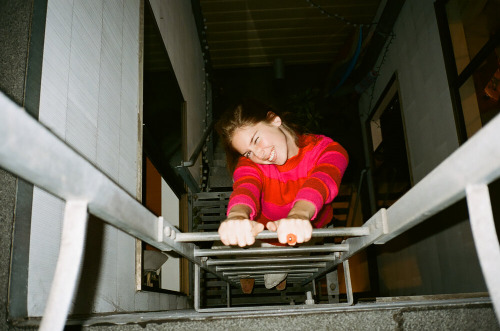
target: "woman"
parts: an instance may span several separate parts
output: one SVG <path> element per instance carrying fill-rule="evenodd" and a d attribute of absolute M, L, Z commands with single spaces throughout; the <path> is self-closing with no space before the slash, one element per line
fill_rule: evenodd
<path fill-rule="evenodd" d="M 266 228 L 271 231 L 277 232 L 279 244 L 287 244 L 287 235 L 293 234 L 298 244 L 310 241 L 313 227 L 318 228 L 326 226 L 333 217 L 332 201 L 337 195 L 341 180 L 348 163 L 348 154 L 340 145 L 329 138 L 321 135 L 304 134 L 296 127 L 288 123 L 269 106 L 252 99 L 245 99 L 223 115 L 217 124 L 217 130 L 222 140 L 226 153 L 228 167 L 233 171 L 233 190 L 229 202 L 226 220 L 221 223 L 218 231 L 223 244 L 228 245 L 248 246 L 255 244 L 255 236 Z"/>

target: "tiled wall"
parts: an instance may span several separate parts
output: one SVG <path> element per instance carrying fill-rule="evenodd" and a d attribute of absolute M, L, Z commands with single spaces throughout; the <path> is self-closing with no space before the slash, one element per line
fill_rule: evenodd
<path fill-rule="evenodd" d="M 136 197 L 138 182 L 138 162 L 140 91 L 140 0 L 98 0 L 84 1 L 48 0 L 40 107 L 40 121 L 131 194 Z M 185 308 L 187 303 L 184 297 L 155 293 L 136 293 L 135 266 L 135 239 L 97 220 L 92 218 L 89 225 L 86 253 L 82 277 L 72 312 L 77 313 L 153 310 Z M 31 230 L 28 289 L 28 312 L 30 316 L 42 316 L 48 295 L 58 254 L 64 202 L 35 187 L 33 202 L 33 212 Z"/>

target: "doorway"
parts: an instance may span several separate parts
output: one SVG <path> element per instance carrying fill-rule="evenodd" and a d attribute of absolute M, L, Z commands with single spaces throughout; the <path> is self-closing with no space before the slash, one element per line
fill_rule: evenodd
<path fill-rule="evenodd" d="M 175 169 L 186 157 L 186 127 L 185 118 L 186 104 L 178 83 L 162 37 L 149 2 L 145 0 L 144 17 L 143 123 L 142 129 L 143 133 L 142 202 L 151 212 L 158 216 L 164 216 L 166 221 L 184 231 L 187 226 L 187 219 L 185 211 L 186 189 L 184 182 Z M 161 252 L 157 249 L 140 241 L 138 245 L 137 269 L 141 271 L 137 276 L 140 280 L 140 290 L 179 294 L 188 292 L 187 280 L 188 274 L 185 260 L 173 252 Z"/>
<path fill-rule="evenodd" d="M 388 208 L 410 189 L 413 183 L 410 166 L 404 122 L 397 85 L 397 79 L 393 79 L 389 85 L 386 92 L 378 106 L 369 120 L 370 135 L 372 143 L 372 173 L 376 202 L 377 210 L 381 208 Z"/>

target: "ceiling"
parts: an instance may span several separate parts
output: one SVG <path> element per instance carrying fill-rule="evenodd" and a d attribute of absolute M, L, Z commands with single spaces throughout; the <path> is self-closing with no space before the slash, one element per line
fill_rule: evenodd
<path fill-rule="evenodd" d="M 287 65 L 302 64 L 331 63 L 340 57 L 345 57 L 352 53 L 354 42 L 359 34 L 359 25 L 363 25 L 363 41 L 369 40 L 371 23 L 377 21 L 382 11 L 378 8 L 388 1 L 381 0 L 199 0 L 204 21 L 204 48 L 209 51 L 210 60 L 213 69 L 256 67 L 270 66 L 279 58 Z"/>

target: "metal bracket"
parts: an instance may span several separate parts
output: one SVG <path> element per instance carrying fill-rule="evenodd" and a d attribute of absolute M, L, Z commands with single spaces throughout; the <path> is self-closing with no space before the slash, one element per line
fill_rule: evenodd
<path fill-rule="evenodd" d="M 336 268 L 335 270 L 331 272 L 326 275 L 328 299 L 329 303 L 339 303 L 339 293 L 340 295 L 339 286 L 338 275 L 338 271 Z"/>

